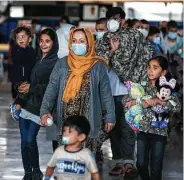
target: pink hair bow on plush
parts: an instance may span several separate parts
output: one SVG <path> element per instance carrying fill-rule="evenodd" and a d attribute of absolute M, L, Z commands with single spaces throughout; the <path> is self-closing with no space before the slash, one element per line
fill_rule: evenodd
<path fill-rule="evenodd" d="M 166 76 L 161 76 L 159 80 L 159 84 L 160 86 L 167 85 L 171 87 L 173 89 L 174 89 L 176 84 L 176 80 L 172 78 L 173 79 L 168 80 L 170 81 L 168 83 L 165 77 Z"/>

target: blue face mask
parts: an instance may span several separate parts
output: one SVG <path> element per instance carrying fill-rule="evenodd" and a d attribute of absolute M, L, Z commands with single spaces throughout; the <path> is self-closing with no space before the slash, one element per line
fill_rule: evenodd
<path fill-rule="evenodd" d="M 96 39 L 99 39 L 103 37 L 105 33 L 106 32 L 96 32 L 95 35 L 96 35 Z"/>
<path fill-rule="evenodd" d="M 38 32 L 41 30 L 41 24 L 40 26 L 39 24 L 35 26 L 35 31 Z"/>
<path fill-rule="evenodd" d="M 168 32 L 168 36 L 167 34 L 168 38 L 172 39 L 176 39 L 177 37 L 177 33 L 173 32 Z"/>
<path fill-rule="evenodd" d="M 160 37 L 155 37 L 157 38 L 154 38 L 153 42 L 158 45 L 160 44 Z"/>
<path fill-rule="evenodd" d="M 87 46 L 84 44 L 72 44 L 72 50 L 76 55 L 80 56 L 84 56 L 86 54 L 87 50 Z"/>

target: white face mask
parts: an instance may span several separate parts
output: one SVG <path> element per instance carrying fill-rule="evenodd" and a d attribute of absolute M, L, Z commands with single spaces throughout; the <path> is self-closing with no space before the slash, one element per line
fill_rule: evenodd
<path fill-rule="evenodd" d="M 120 25 L 121 24 L 117 21 L 113 19 L 112 19 L 108 21 L 107 24 L 107 29 L 111 32 L 115 32 L 119 29 Z"/>
<path fill-rule="evenodd" d="M 146 39 L 148 35 L 148 31 L 145 29 L 144 29 L 138 28 L 140 29 L 136 29 L 141 32 Z"/>
<path fill-rule="evenodd" d="M 100 39 L 104 36 L 105 32 L 96 32 L 95 35 L 96 35 L 96 39 Z"/>

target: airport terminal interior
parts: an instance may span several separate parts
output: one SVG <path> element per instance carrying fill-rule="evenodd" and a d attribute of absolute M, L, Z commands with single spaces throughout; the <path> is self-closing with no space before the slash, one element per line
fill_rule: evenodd
<path fill-rule="evenodd" d="M 111 0 L 104 1 L 94 0 L 90 1 L 86 0 L 74 1 L 30 1 L 4 0 L 0 2 L 0 180 L 42 180 L 46 180 L 46 172 L 47 166 L 53 154 L 53 147 L 52 140 L 48 139 L 47 134 L 47 128 L 29 119 L 23 119 L 26 121 L 31 121 L 40 127 L 37 137 L 35 136 L 38 145 L 39 155 L 39 163 L 40 169 L 43 174 L 38 178 L 25 178 L 25 168 L 24 170 L 21 149 L 21 137 L 19 120 L 15 120 L 10 105 L 15 102 L 20 93 L 19 89 L 23 81 L 16 85 L 17 89 L 15 88 L 15 84 L 12 79 L 16 79 L 17 74 L 12 75 L 12 68 L 19 68 L 14 66 L 13 47 L 17 46 L 14 29 L 18 27 L 26 27 L 30 29 L 33 35 L 29 45 L 34 51 L 36 55 L 41 47 L 40 34 L 48 28 L 52 28 L 53 32 L 58 32 L 65 24 L 69 24 L 71 29 L 65 31 L 68 35 L 66 43 L 75 41 L 69 37 L 69 31 L 73 32 L 72 28 L 79 27 L 87 29 L 93 38 L 93 42 L 101 42 L 101 49 L 104 44 L 112 47 L 105 37 L 109 37 L 104 33 L 99 41 L 98 36 L 97 21 L 102 18 L 107 18 L 107 31 L 110 31 L 110 19 L 120 23 L 116 20 L 123 17 L 119 16 L 107 17 L 108 12 L 112 13 L 111 9 L 118 7 L 122 9 L 125 14 L 123 25 L 119 25 L 126 33 L 127 29 L 133 29 L 132 32 L 137 32 L 146 41 L 152 41 L 151 43 L 159 48 L 161 55 L 167 58 L 172 77 L 176 79 L 177 89 L 173 96 L 177 98 L 180 105 L 180 110 L 169 116 L 168 128 L 164 154 L 163 161 L 162 180 L 181 180 L 183 179 L 183 60 L 184 56 L 183 33 L 184 2 L 179 0 L 144 0 L 140 1 L 118 0 L 113 1 Z M 103 159 L 100 166 L 96 157 L 98 170 L 100 175 L 100 179 L 105 180 L 141 180 L 140 172 L 137 163 L 137 131 L 135 131 L 135 144 L 133 166 L 138 174 L 136 177 L 127 177 L 128 171 L 115 175 L 109 174 L 116 163 L 113 157 L 113 153 L 111 147 L 111 141 L 109 137 L 104 140 L 100 150 Z M 104 56 L 109 51 L 108 47 L 103 56 L 114 59 L 120 62 L 119 65 L 109 60 L 109 67 L 116 71 L 117 66 L 123 66 L 125 62 L 121 58 L 126 56 L 126 52 L 131 48 L 131 42 L 126 43 L 128 47 L 125 51 L 114 51 L 121 54 L 120 59 L 112 55 Z M 158 33 L 159 42 L 148 38 Z M 63 51 L 67 53 L 64 55 L 69 57 L 68 53 L 68 43 Z M 133 54 L 131 58 L 139 57 L 143 54 L 139 53 L 137 55 Z M 117 78 L 122 73 L 121 77 L 123 77 L 123 72 L 117 71 Z M 31 118 L 35 117 L 42 118 L 34 114 L 30 113 Z M 54 175 L 49 179 L 53 180 L 57 178 Z M 151 155 L 148 152 L 149 160 L 152 161 Z M 121 45 L 122 38 L 117 37 Z M 127 138 L 122 135 L 118 141 L 121 142 L 121 138 Z M 141 179 L 144 180 L 161 180 L 159 179 Z M 174 38 L 170 37 L 169 34 L 177 36 Z M 79 180 L 78 176 L 71 180 Z M 150 29 L 145 29 L 145 23 Z M 149 165 L 148 169 L 152 169 L 152 165 Z M 138 98 L 142 104 L 143 99 Z M 28 53 L 26 59 L 30 59 Z M 31 73 L 34 74 L 34 67 Z M 34 93 L 38 94 L 40 92 L 36 91 Z M 84 101 L 91 101 L 90 97 L 89 99 Z M 143 73 L 139 70 L 138 74 Z M 83 83 L 81 87 L 86 86 Z M 136 104 L 140 102 L 135 100 Z M 145 35 L 144 30 L 148 33 Z M 171 43 L 167 43 L 170 39 Z M 40 59 L 39 63 L 43 62 Z M 125 82 L 121 81 L 122 85 Z M 71 47 L 69 53 L 71 54 Z M 108 82 L 110 84 L 111 78 Z M 145 134 L 152 134 L 146 132 Z M 116 33 L 115 31 L 110 34 Z M 158 136 L 164 136 L 155 134 Z"/>

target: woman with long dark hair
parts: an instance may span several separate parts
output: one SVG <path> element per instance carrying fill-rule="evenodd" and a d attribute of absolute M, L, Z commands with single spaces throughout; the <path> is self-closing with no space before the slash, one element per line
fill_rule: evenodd
<path fill-rule="evenodd" d="M 40 128 L 40 120 L 39 116 L 40 112 L 40 108 L 45 91 L 48 84 L 50 75 L 54 66 L 58 59 L 57 53 L 58 51 L 58 41 L 56 33 L 53 29 L 48 28 L 40 32 L 39 39 L 39 60 L 35 66 L 31 74 L 30 83 L 22 83 L 18 89 L 20 93 L 26 94 L 26 103 L 22 106 L 19 123 L 21 138 L 21 150 L 23 165 L 25 173 L 23 180 L 42 180 L 43 174 L 40 169 L 39 162 L 39 154 L 38 149 L 37 142 L 36 138 Z"/>

